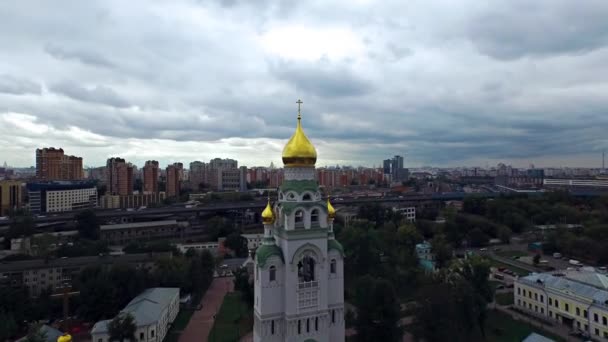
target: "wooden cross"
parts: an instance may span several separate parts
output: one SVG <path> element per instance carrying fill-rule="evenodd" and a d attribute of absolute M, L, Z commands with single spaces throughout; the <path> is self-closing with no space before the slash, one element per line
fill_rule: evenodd
<path fill-rule="evenodd" d="M 69 329 L 69 322 L 68 318 L 69 314 L 69 297 L 81 294 L 79 291 L 72 291 L 72 287 L 70 282 L 66 281 L 61 286 L 57 286 L 55 290 L 60 290 L 61 292 L 53 294 L 50 297 L 54 298 L 61 297 L 63 301 L 63 313 L 64 317 L 63 328 L 66 333 Z"/>

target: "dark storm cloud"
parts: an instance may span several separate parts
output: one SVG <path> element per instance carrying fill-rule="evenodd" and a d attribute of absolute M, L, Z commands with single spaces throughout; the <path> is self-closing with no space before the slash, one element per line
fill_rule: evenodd
<path fill-rule="evenodd" d="M 102 104 L 114 107 L 122 108 L 129 107 L 130 105 L 127 100 L 122 97 L 109 87 L 97 85 L 89 89 L 78 84 L 78 83 L 70 81 L 65 81 L 60 83 L 55 84 L 50 87 L 50 90 L 56 93 L 64 95 L 78 101 L 88 102 Z"/>
<path fill-rule="evenodd" d="M 3 52 L 0 75 L 0 101 L 9 113 L 0 112 L 0 134 L 18 143 L 17 150 L 48 143 L 70 145 L 76 138 L 81 146 L 111 145 L 103 153 L 93 148 L 80 151 L 91 166 L 126 150 L 138 159 L 151 145 L 160 160 L 229 157 L 247 160 L 250 165 L 268 165 L 269 151 L 279 151 L 295 127 L 298 97 L 303 100 L 303 124 L 310 139 L 319 146 L 322 163 L 376 164 L 389 155 L 406 154 L 407 163 L 466 164 L 471 160 L 540 158 L 548 155 L 568 161 L 578 155 L 608 148 L 608 140 L 603 128 L 608 127 L 608 48 L 608 2 L 595 0 L 580 2 L 557 0 L 486 2 L 375 2 L 339 0 L 329 2 L 216 0 L 147 1 L 91 0 L 64 9 L 49 2 L 37 2 L 35 8 L 27 1 L 0 3 L 0 44 L 14 47 Z M 0 161 L 16 156 L 0 148 Z M 51 132 L 55 140 L 39 135 L 43 131 Z"/>
<path fill-rule="evenodd" d="M 0 74 L 0 93 L 12 94 L 16 95 L 35 94 L 41 94 L 41 88 L 40 84 L 24 79 L 17 78 L 9 75 L 3 74 L 5 75 Z"/>
<path fill-rule="evenodd" d="M 507 8 L 491 8 L 471 20 L 469 30 L 470 38 L 481 52 L 495 58 L 506 60 L 519 58 L 532 55 L 547 56 L 559 54 L 579 54 L 605 47 L 608 41 L 608 2 L 602 0 L 576 1 L 561 0 L 553 1 L 517 1 L 508 2 Z"/>
<path fill-rule="evenodd" d="M 113 63 L 100 54 L 91 51 L 79 50 L 74 50 L 65 48 L 57 45 L 51 44 L 47 44 L 44 49 L 48 54 L 55 58 L 62 60 L 75 60 L 80 62 L 84 64 L 101 67 L 114 67 Z"/>
<path fill-rule="evenodd" d="M 371 84 L 357 75 L 346 66 L 334 66 L 325 61 L 321 60 L 320 62 L 310 63 L 299 63 L 280 61 L 270 65 L 271 72 L 279 79 L 287 82 L 292 85 L 298 90 L 322 97 L 327 97 L 358 96 L 366 94 L 373 90 Z"/>

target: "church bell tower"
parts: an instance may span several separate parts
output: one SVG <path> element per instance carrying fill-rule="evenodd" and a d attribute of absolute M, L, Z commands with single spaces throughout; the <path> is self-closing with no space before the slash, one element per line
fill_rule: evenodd
<path fill-rule="evenodd" d="M 316 150 L 303 131 L 300 112 L 302 101 L 298 100 L 298 113 L 296 131 L 284 148 L 282 156 L 284 167 L 284 181 L 278 190 L 278 200 L 272 207 L 270 200 L 262 214 L 264 229 L 264 242 L 256 251 L 254 271 L 254 342 L 341 342 L 345 341 L 343 271 L 344 252 L 341 244 L 335 239 L 333 231 L 334 209 L 329 201 L 322 198 L 315 176 Z"/>

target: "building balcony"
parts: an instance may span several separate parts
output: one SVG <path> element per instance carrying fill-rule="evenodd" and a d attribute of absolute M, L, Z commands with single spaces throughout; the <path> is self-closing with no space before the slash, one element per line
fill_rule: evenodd
<path fill-rule="evenodd" d="M 314 289 L 318 288 L 318 281 L 310 281 L 308 282 L 300 282 L 298 285 L 298 289 Z"/>

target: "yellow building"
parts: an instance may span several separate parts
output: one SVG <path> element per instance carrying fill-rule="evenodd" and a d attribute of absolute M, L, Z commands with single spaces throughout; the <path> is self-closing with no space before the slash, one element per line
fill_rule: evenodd
<path fill-rule="evenodd" d="M 585 269 L 549 273 L 533 274 L 516 280 L 514 288 L 514 301 L 515 307 L 541 317 L 558 322 L 571 328 L 588 334 L 595 340 L 608 341 L 608 276 L 597 272 L 592 268 L 583 268 Z"/>
<path fill-rule="evenodd" d="M 22 206 L 22 184 L 20 181 L 10 180 L 0 180 L 0 216 L 8 216 L 11 210 L 23 207 Z"/>

